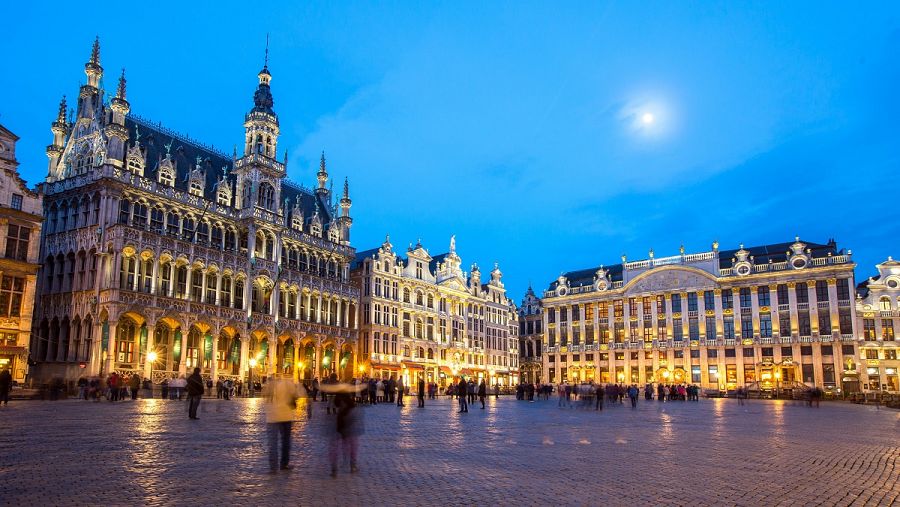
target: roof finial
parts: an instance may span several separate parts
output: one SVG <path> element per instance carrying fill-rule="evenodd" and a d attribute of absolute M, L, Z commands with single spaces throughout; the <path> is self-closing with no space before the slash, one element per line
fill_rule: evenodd
<path fill-rule="evenodd" d="M 119 80 L 118 84 L 116 97 L 125 101 L 126 97 L 126 84 L 125 69 L 123 66 Z"/>
<path fill-rule="evenodd" d="M 326 172 L 326 161 L 324 153 L 324 149 L 321 153 L 320 164 L 320 172 Z"/>
<path fill-rule="evenodd" d="M 66 123 L 66 112 L 67 110 L 66 97 L 67 96 L 63 95 L 60 103 L 58 112 L 57 121 L 59 123 Z"/>
<path fill-rule="evenodd" d="M 100 49 L 99 36 L 97 35 L 93 44 L 92 49 L 91 56 L 89 62 L 91 64 L 99 66 L 100 64 Z"/>
<path fill-rule="evenodd" d="M 348 179 L 345 175 L 345 181 L 344 183 L 343 196 L 346 199 L 350 198 L 349 197 L 349 188 Z"/>
<path fill-rule="evenodd" d="M 265 51 L 264 64 L 264 68 L 267 68 L 268 61 L 269 47 L 269 35 L 267 32 L 266 37 L 266 44 Z"/>

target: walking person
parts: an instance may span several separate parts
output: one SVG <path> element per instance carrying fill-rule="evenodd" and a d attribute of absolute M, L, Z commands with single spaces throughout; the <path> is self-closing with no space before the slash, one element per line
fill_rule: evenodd
<path fill-rule="evenodd" d="M 603 402 L 604 394 L 603 390 L 598 383 L 595 387 L 595 397 L 596 395 L 595 403 L 596 403 L 595 407 L 595 411 L 602 411 L 603 407 Z"/>
<path fill-rule="evenodd" d="M 266 385 L 263 392 L 266 403 L 266 415 L 269 449 L 269 459 L 270 473 L 275 473 L 277 469 L 288 470 L 292 468 L 289 464 L 290 458 L 292 424 L 297 401 L 300 397 L 300 393 L 296 385 L 291 381 L 284 379 L 271 379 Z M 279 461 L 279 438 L 281 442 L 281 449 Z"/>
<path fill-rule="evenodd" d="M 8 368 L 5 368 L 0 374 L 0 400 L 5 406 L 8 405 L 9 401 L 10 392 L 12 387 L 12 377 L 10 372 Z"/>
<path fill-rule="evenodd" d="M 478 397 L 481 403 L 481 409 L 485 409 L 486 386 L 485 380 L 482 379 L 478 387 Z"/>
<path fill-rule="evenodd" d="M 418 382 L 418 408 L 425 408 L 425 383 L 424 379 L 420 378 Z"/>
<path fill-rule="evenodd" d="M 197 412 L 204 390 L 204 383 L 199 371 L 201 371 L 199 367 L 195 367 L 193 374 L 188 377 L 186 388 L 188 394 L 189 410 L 189 419 L 195 420 L 199 419 L 197 416 Z"/>
<path fill-rule="evenodd" d="M 461 379 L 458 385 L 457 392 L 457 396 L 459 403 L 460 408 L 459 413 L 468 413 L 468 406 L 467 399 L 468 395 L 467 390 L 468 385 L 464 379 Z"/>
<path fill-rule="evenodd" d="M 363 432 L 363 426 L 360 420 L 360 416 L 355 403 L 355 392 L 348 392 L 350 389 L 340 388 L 333 396 L 337 415 L 336 419 L 335 430 L 330 443 L 329 454 L 332 478 L 337 477 L 338 454 L 343 454 L 344 458 L 349 459 L 351 474 L 358 471 L 357 459 L 358 449 L 358 438 Z M 343 453 L 338 452 L 342 449 Z"/>

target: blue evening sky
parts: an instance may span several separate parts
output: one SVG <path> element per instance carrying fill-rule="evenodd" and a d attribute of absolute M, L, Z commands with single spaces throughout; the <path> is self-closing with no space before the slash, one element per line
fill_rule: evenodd
<path fill-rule="evenodd" d="M 652 247 L 657 256 L 708 250 L 714 238 L 725 248 L 804 239 L 822 243 L 832 237 L 854 253 L 858 276 L 868 276 L 887 255 L 900 256 L 897 173 L 900 168 L 900 3 L 782 2 L 584 2 L 377 2 L 241 2 L 15 3 L 4 8 L 4 62 L 0 69 L 0 122 L 21 136 L 18 151 L 22 175 L 32 184 L 46 176 L 45 148 L 61 94 L 75 99 L 94 35 L 100 35 L 106 89 L 113 92 L 120 69 L 126 66 L 132 111 L 227 151 L 242 141 L 242 116 L 250 107 L 268 31 L 275 106 L 282 125 L 280 148 L 290 150 L 289 177 L 312 186 L 320 150 L 325 149 L 331 175 L 350 178 L 354 220 L 353 243 L 360 250 L 378 246 L 387 232 L 398 249 L 420 238 L 433 255 L 444 252 L 453 233 L 465 266 L 476 260 L 485 274 L 498 261 L 511 296 L 518 302 L 530 281 L 540 290 L 563 271 L 644 258 Z"/>

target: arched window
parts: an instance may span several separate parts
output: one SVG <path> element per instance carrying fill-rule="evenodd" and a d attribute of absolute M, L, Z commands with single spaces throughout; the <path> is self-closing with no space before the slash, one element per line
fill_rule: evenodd
<path fill-rule="evenodd" d="M 434 298 L 432 294 L 429 294 L 427 298 L 427 304 L 428 308 L 434 308 Z"/>
<path fill-rule="evenodd" d="M 879 306 L 881 310 L 886 311 L 890 311 L 891 309 L 891 305 L 890 298 L 886 296 L 884 296 L 880 298 L 879 302 Z"/>
<path fill-rule="evenodd" d="M 178 213 L 174 212 L 167 213 L 166 222 L 166 234 L 173 236 L 178 236 L 180 232 L 180 217 Z"/>
<path fill-rule="evenodd" d="M 410 291 L 408 288 L 404 288 L 403 291 L 403 302 L 408 303 L 410 302 Z"/>

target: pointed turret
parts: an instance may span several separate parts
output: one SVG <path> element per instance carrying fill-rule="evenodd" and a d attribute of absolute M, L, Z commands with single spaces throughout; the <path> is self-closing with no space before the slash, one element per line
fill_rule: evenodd
<path fill-rule="evenodd" d="M 103 71 L 102 67 L 100 64 L 100 47 L 99 36 L 97 36 L 93 44 L 90 59 L 85 65 L 85 70 L 88 80 L 88 85 L 94 88 L 98 87 L 100 78 L 102 77 Z"/>
<path fill-rule="evenodd" d="M 349 244 L 350 238 L 350 228 L 352 224 L 352 219 L 350 216 L 350 210 L 352 202 L 349 196 L 349 180 L 345 177 L 343 192 L 343 196 L 340 200 L 340 216 L 336 219 L 340 227 L 341 239 L 341 244 Z"/>
<path fill-rule="evenodd" d="M 322 191 L 326 191 L 326 184 L 328 180 L 328 175 L 326 167 L 326 162 L 325 155 L 323 150 L 321 154 L 319 170 L 317 174 L 318 186 L 318 190 Z"/>
<path fill-rule="evenodd" d="M 65 138 L 68 132 L 68 125 L 66 117 L 67 109 L 66 96 L 63 95 L 59 105 L 58 115 L 56 119 L 51 125 L 51 131 L 53 135 L 53 140 L 52 144 L 47 146 L 46 153 L 49 160 L 48 169 L 48 178 L 55 174 L 61 156 L 64 150 Z"/>
<path fill-rule="evenodd" d="M 126 98 L 126 84 L 125 69 L 123 68 L 118 81 L 117 91 L 115 96 L 111 102 L 111 108 L 114 112 L 123 116 L 128 114 L 130 110 L 130 105 Z M 122 118 L 122 124 L 124 124 L 124 118 Z"/>

